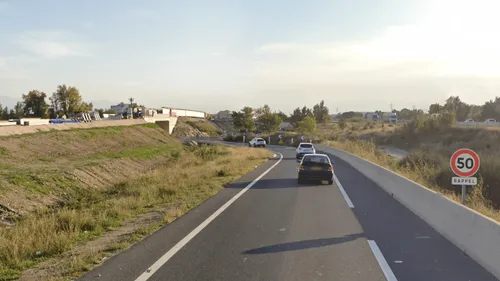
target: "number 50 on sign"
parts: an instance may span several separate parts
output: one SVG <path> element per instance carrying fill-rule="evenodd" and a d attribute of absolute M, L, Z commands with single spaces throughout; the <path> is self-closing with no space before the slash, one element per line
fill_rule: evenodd
<path fill-rule="evenodd" d="M 450 160 L 450 164 L 452 171 L 458 176 L 452 178 L 452 184 L 457 185 L 477 185 L 477 178 L 472 177 L 479 169 L 480 163 L 479 156 L 473 151 L 469 149 L 458 149 L 452 156 Z"/>

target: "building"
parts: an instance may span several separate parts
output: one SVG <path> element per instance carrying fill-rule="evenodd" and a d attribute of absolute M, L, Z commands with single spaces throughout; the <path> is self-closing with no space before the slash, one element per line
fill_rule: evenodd
<path fill-rule="evenodd" d="M 225 111 L 219 111 L 217 114 L 213 115 L 213 118 L 216 120 L 227 122 L 231 122 L 233 121 L 232 112 L 228 110 L 223 110 Z"/>
<path fill-rule="evenodd" d="M 115 111 L 117 115 L 120 115 L 128 111 L 126 110 L 131 107 L 133 108 L 137 107 L 137 103 L 127 104 L 126 104 L 122 102 L 116 105 L 113 105 L 109 108 L 114 111 Z"/>
<path fill-rule="evenodd" d="M 290 122 L 281 122 L 279 126 L 280 130 L 285 131 L 289 129 L 290 129 L 294 128 L 293 124 Z"/>
<path fill-rule="evenodd" d="M 380 119 L 380 116 L 378 114 L 374 113 L 371 113 L 369 112 L 364 114 L 365 119 L 370 120 L 371 120 L 375 121 Z"/>

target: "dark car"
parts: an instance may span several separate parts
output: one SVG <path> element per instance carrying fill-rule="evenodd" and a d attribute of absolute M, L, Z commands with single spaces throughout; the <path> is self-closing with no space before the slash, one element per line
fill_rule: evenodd
<path fill-rule="evenodd" d="M 306 154 L 302 159 L 299 166 L 298 171 L 298 183 L 301 184 L 309 180 L 324 181 L 328 181 L 328 184 L 332 185 L 334 172 L 333 165 L 328 156 L 324 154 Z"/>

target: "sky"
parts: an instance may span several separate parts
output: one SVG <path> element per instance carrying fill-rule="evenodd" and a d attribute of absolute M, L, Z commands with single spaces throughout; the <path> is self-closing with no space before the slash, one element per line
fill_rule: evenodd
<path fill-rule="evenodd" d="M 323 99 L 331 112 L 384 110 L 416 107 L 426 109 L 431 103 L 444 101 L 449 95 L 459 95 L 464 102 L 482 104 L 500 94 L 500 20 L 497 14 L 500 4 L 499 0 L 348 0 L 254 1 L 232 0 L 182 0 L 93 0 L 77 1 L 55 0 L 0 0 L 0 97 L 19 99 L 23 93 L 36 89 L 52 94 L 60 83 L 77 87 L 85 100 L 101 105 L 124 101 L 133 96 L 138 103 L 151 107 L 166 106 L 203 110 L 212 113 L 225 109 L 237 110 L 245 106 L 259 107 L 267 103 L 273 109 L 290 112 L 297 106 L 312 106 Z"/>

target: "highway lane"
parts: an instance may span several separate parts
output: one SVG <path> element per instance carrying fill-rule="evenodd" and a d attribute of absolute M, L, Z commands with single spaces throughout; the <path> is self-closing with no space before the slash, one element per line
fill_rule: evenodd
<path fill-rule="evenodd" d="M 135 246 L 109 260 L 95 270 L 83 276 L 78 280 L 94 280 L 100 274 L 99 280 L 353 280 L 475 280 L 488 281 L 496 279 L 416 216 L 353 168 L 334 157 L 336 173 L 343 189 L 354 205 L 351 209 L 337 186 L 311 184 L 299 186 L 296 182 L 296 163 L 293 149 L 281 147 L 273 149 L 283 154 L 283 159 L 272 169 L 196 235 L 155 272 L 147 272 L 152 265 L 208 217 L 267 169 L 276 164 L 278 160 L 270 161 L 235 183 L 173 223 L 164 227 Z"/>

